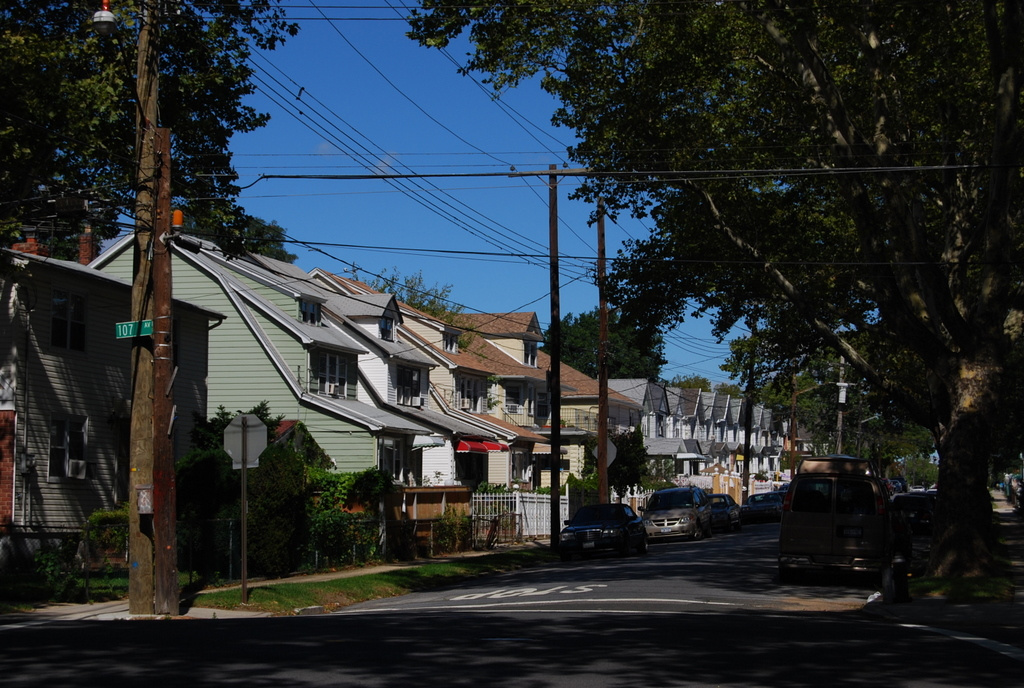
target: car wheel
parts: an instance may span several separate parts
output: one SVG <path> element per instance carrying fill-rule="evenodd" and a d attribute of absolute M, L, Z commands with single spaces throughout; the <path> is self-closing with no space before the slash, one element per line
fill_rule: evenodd
<path fill-rule="evenodd" d="M 699 521 L 695 526 L 691 538 L 693 541 L 697 541 L 702 540 L 704 536 L 704 532 L 702 527 Z"/>

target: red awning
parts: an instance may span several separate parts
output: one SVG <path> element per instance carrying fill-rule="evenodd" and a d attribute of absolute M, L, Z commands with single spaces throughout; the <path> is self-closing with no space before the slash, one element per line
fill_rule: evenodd
<path fill-rule="evenodd" d="M 499 451 L 509 451 L 508 445 L 500 442 L 489 440 L 483 440 L 463 439 L 458 442 L 456 449 L 457 452 L 472 452 L 485 453 Z"/>

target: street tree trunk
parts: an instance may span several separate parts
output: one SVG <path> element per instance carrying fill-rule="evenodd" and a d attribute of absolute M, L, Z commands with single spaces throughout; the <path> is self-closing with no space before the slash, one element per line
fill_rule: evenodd
<path fill-rule="evenodd" d="M 996 568 L 993 551 L 994 541 L 991 500 L 988 488 L 993 419 L 998 412 L 998 382 L 1002 367 L 990 357 L 984 356 L 979 360 L 958 362 L 952 371 L 949 382 L 950 404 L 948 423 L 939 427 L 936 441 L 939 457 L 939 490 L 929 564 L 929 575 L 945 577 L 965 577 L 994 575 Z"/>

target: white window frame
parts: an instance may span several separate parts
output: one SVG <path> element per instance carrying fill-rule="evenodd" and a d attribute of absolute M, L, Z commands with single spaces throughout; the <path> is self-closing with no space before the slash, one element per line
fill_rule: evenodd
<path fill-rule="evenodd" d="M 336 396 L 342 398 L 347 397 L 347 360 L 339 354 L 322 350 L 318 355 L 317 362 L 317 393 L 324 395 Z"/>
<path fill-rule="evenodd" d="M 537 367 L 538 343 L 536 342 L 529 341 L 524 343 L 524 364 L 533 367 Z"/>
<path fill-rule="evenodd" d="M 382 315 L 379 321 L 379 338 L 386 341 L 395 341 L 395 325 L 394 318 L 388 315 Z"/>
<path fill-rule="evenodd" d="M 87 470 L 88 441 L 88 418 L 83 416 L 74 416 L 63 415 L 51 417 L 50 424 L 49 452 L 48 461 L 48 480 L 71 479 L 75 472 L 72 468 L 72 461 L 81 462 L 80 470 Z"/>
<path fill-rule="evenodd" d="M 314 302 L 300 299 L 299 304 L 301 319 L 303 323 L 314 325 L 320 325 L 322 321 L 322 309 L 321 304 Z"/>
<path fill-rule="evenodd" d="M 448 353 L 457 354 L 459 353 L 459 348 L 458 344 L 459 336 L 457 332 L 443 332 L 443 350 Z"/>
<path fill-rule="evenodd" d="M 420 406 L 421 373 L 420 369 L 403 366 L 396 366 L 396 383 L 395 388 L 397 404 L 407 406 Z"/>

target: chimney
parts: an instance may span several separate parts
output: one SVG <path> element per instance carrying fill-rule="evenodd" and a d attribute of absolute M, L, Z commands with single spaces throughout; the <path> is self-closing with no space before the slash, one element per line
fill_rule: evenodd
<path fill-rule="evenodd" d="M 49 246 L 39 243 L 35 234 L 35 230 L 23 229 L 24 241 L 15 243 L 11 246 L 12 250 L 43 257 L 49 257 Z"/>
<path fill-rule="evenodd" d="M 86 226 L 83 233 L 79 236 L 78 255 L 78 262 L 83 265 L 88 265 L 99 256 L 99 248 L 95 236 L 92 234 L 90 226 Z"/>

